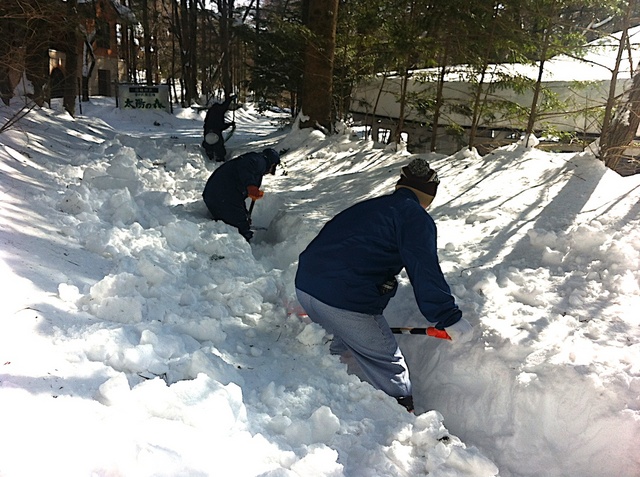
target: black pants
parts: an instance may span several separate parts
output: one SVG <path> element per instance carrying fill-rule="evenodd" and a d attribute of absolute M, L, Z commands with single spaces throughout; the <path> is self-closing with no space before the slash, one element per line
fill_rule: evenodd
<path fill-rule="evenodd" d="M 250 221 L 248 213 L 244 204 L 244 199 L 222 200 L 215 200 L 209 197 L 204 197 L 205 203 L 213 219 L 222 221 L 229 225 L 237 228 L 239 233 L 249 242 L 253 236 L 253 231 L 250 230 Z"/>
<path fill-rule="evenodd" d="M 203 139 L 202 146 L 205 150 L 207 156 L 210 160 L 214 161 L 223 162 L 226 160 L 226 156 L 227 152 L 224 143 L 223 137 L 221 132 L 214 132 L 218 135 L 219 139 L 215 144 L 209 144 Z"/>

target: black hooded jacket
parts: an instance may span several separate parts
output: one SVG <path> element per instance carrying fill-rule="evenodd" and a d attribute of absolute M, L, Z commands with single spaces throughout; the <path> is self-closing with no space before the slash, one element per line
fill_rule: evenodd
<path fill-rule="evenodd" d="M 237 228 L 242 235 L 248 240 L 254 235 L 250 228 L 250 221 L 245 202 L 248 196 L 248 186 L 252 185 L 260 188 L 263 176 L 271 169 L 271 165 L 262 152 L 249 152 L 227 162 L 218 167 L 209 178 L 203 192 L 203 198 L 206 205 L 215 220 L 220 220 Z"/>
<path fill-rule="evenodd" d="M 222 103 L 218 103 L 213 105 L 209 108 L 205 117 L 204 126 L 204 136 L 210 132 L 214 132 L 220 136 L 222 131 L 230 127 L 234 123 L 229 123 L 225 122 L 225 115 L 229 108 L 230 104 L 234 97 L 235 96 L 230 96 Z"/>

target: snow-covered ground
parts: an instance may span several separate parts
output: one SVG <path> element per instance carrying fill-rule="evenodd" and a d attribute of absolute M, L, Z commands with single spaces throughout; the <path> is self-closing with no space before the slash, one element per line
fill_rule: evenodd
<path fill-rule="evenodd" d="M 0 427 L 0 476 L 265 476 L 274 477 L 395 476 L 640 477 L 640 177 L 619 177 L 588 154 L 553 154 L 515 145 L 482 157 L 469 150 L 451 156 L 425 155 L 443 180 L 431 212 L 438 225 L 441 265 L 465 316 L 475 327 L 474 340 L 461 346 L 421 336 L 397 336 L 410 364 L 418 415 L 407 414 L 395 401 L 349 373 L 337 357 L 329 356 L 326 333 L 297 316 L 293 281 L 298 255 L 327 220 L 356 201 L 391 192 L 410 154 L 355 137 L 348 129 L 330 138 L 309 130 L 279 129 L 277 114 L 261 115 L 249 105 L 235 113 L 238 128 L 228 144 L 233 155 L 270 146 L 288 150 L 278 174 L 264 178 L 265 197 L 256 204 L 252 218 L 259 229 L 251 246 L 230 226 L 209 220 L 200 193 L 216 164 L 205 161 L 198 150 L 203 115 L 187 108 L 174 114 L 119 111 L 109 99 L 94 99 L 75 120 L 59 108 L 34 110 L 0 137 Z M 392 326 L 424 326 L 405 274 L 386 314 Z M 0 125 L 19 109 L 1 106 Z"/>

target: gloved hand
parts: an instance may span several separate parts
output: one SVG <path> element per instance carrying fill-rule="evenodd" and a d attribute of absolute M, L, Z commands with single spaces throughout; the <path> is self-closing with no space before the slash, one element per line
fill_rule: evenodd
<path fill-rule="evenodd" d="M 459 343 L 464 343 L 470 341 L 473 336 L 473 327 L 466 319 L 462 318 L 459 321 L 445 328 L 445 330 L 451 338 L 452 342 Z"/>
<path fill-rule="evenodd" d="M 259 189 L 256 185 L 251 185 L 247 187 L 248 195 L 248 197 L 252 199 L 253 200 L 257 200 L 261 199 L 264 195 L 264 192 L 260 190 Z"/>

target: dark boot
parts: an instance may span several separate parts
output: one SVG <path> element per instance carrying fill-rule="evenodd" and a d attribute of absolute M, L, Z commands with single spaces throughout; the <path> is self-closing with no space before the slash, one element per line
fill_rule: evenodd
<path fill-rule="evenodd" d="M 398 397 L 396 398 L 399 404 L 406 408 L 408 412 L 414 413 L 414 408 L 413 397 L 411 396 L 406 396 L 404 397 Z"/>

